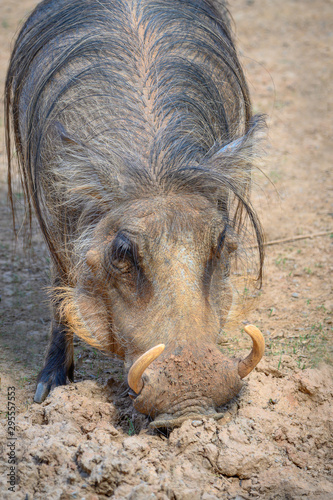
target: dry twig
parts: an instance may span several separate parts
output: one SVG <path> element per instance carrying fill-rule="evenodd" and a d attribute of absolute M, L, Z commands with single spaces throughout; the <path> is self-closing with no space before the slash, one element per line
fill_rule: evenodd
<path fill-rule="evenodd" d="M 316 237 L 325 236 L 333 233 L 332 229 L 331 231 L 327 231 L 318 233 L 303 235 L 295 236 L 287 238 L 280 239 L 274 240 L 264 243 L 265 246 L 270 246 L 299 240 L 306 239 L 311 239 Z"/>

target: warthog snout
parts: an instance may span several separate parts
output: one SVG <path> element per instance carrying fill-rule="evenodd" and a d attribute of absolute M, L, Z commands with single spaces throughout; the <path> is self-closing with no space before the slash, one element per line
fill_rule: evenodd
<path fill-rule="evenodd" d="M 260 331 L 252 325 L 247 325 L 244 330 L 252 337 L 253 345 L 251 353 L 243 360 L 227 358 L 215 347 L 203 344 L 199 346 L 189 344 L 176 348 L 173 353 L 166 352 L 163 344 L 156 346 L 145 353 L 133 364 L 128 375 L 128 384 L 133 391 L 134 405 L 140 412 L 147 414 L 156 419 L 150 424 L 154 427 L 174 427 L 186 418 L 194 418 L 205 415 L 218 418 L 222 415 L 217 413 L 216 409 L 232 399 L 239 391 L 242 385 L 241 380 L 257 365 L 264 353 L 264 340 Z"/>

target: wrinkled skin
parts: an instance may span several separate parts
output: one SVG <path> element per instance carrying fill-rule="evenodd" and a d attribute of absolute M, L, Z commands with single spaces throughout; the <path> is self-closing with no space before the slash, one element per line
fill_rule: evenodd
<path fill-rule="evenodd" d="M 237 363 L 224 359 L 216 345 L 218 334 L 225 321 L 232 302 L 232 294 L 228 278 L 230 255 L 236 248 L 229 231 L 223 231 L 224 225 L 221 213 L 206 199 L 195 196 L 172 196 L 153 199 L 123 207 L 121 216 L 117 214 L 104 219 L 97 228 L 91 248 L 87 251 L 86 264 L 79 286 L 82 293 L 76 297 L 81 317 L 89 335 L 109 340 L 104 347 L 124 357 L 128 369 L 141 353 L 157 344 L 164 343 L 166 348 L 161 359 L 155 361 L 145 375 L 145 389 L 134 404 L 139 410 L 153 416 L 163 413 L 172 413 L 181 400 L 188 400 L 186 412 L 210 411 L 233 397 L 240 390 L 240 379 L 237 373 Z M 195 365 L 189 370 L 190 358 Z M 177 386 L 177 396 L 173 393 Z"/>
<path fill-rule="evenodd" d="M 217 418 L 222 415 L 215 412 L 215 408 L 224 404 L 234 397 L 239 391 L 241 387 L 241 379 L 238 373 L 238 360 L 225 358 L 218 350 L 211 345 L 203 344 L 199 346 L 190 342 L 174 350 L 173 354 L 167 352 L 151 364 L 142 377 L 144 386 L 138 397 L 134 400 L 134 405 L 139 411 L 155 418 L 152 426 L 157 427 L 172 427 L 179 424 L 188 417 L 195 418 L 201 415 L 208 415 Z"/>

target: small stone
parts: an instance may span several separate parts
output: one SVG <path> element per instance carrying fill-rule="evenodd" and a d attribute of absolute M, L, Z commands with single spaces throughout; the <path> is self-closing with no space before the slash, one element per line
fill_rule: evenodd
<path fill-rule="evenodd" d="M 193 427 L 198 427 L 202 425 L 203 423 L 203 421 L 201 420 L 193 420 L 191 423 Z"/>
<path fill-rule="evenodd" d="M 293 294 L 292 292 L 292 298 L 299 298 L 299 293 L 294 292 Z"/>
<path fill-rule="evenodd" d="M 200 492 L 195 489 L 186 488 L 181 490 L 180 489 L 175 491 L 174 493 L 176 500 L 200 500 L 201 494 L 200 496 Z"/>

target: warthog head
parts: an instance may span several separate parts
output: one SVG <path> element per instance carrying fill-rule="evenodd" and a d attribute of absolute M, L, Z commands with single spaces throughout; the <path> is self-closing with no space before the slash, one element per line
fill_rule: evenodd
<path fill-rule="evenodd" d="M 216 345 L 232 303 L 232 291 L 230 281 L 230 260 L 237 247 L 235 235 L 223 220 L 223 214 L 204 197 L 172 195 L 126 205 L 115 215 L 107 217 L 97 228 L 80 274 L 80 281 L 74 301 L 77 305 L 78 316 L 73 326 L 91 344 L 95 341 L 101 349 L 115 351 L 124 358 L 129 370 L 128 381 L 135 407 L 141 412 L 156 418 L 154 426 L 173 426 L 189 416 L 216 415 L 215 409 L 228 401 L 239 392 L 242 378 L 257 364 L 263 353 L 263 340 L 259 330 L 249 326 L 247 332 L 253 339 L 253 352 L 243 361 L 225 358 Z"/>

